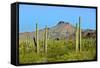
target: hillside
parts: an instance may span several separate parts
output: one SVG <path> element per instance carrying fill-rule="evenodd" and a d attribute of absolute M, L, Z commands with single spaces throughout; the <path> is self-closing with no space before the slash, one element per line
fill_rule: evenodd
<path fill-rule="evenodd" d="M 75 36 L 75 26 L 74 26 L 71 24 L 67 22 L 61 21 L 59 22 L 57 22 L 59 23 L 54 26 L 50 27 L 48 27 L 48 39 L 59 39 L 57 40 L 61 39 L 65 39 L 66 37 L 66 39 L 70 38 L 74 38 Z M 28 32 L 20 33 L 19 36 L 20 39 L 25 39 L 26 38 L 33 39 L 34 36 L 35 38 L 35 31 L 33 32 Z M 89 35 L 94 36 L 95 36 L 95 30 L 91 30 L 87 29 L 89 30 L 82 30 L 82 33 L 84 37 L 88 37 Z M 40 40 L 44 38 L 44 34 L 45 28 L 44 29 L 40 29 L 38 32 L 38 35 Z"/>

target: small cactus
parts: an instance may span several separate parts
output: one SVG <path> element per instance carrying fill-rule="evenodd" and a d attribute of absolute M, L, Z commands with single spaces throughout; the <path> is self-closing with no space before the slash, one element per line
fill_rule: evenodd
<path fill-rule="evenodd" d="M 47 53 L 47 25 L 45 28 L 45 42 L 44 40 L 45 44 L 45 53 Z"/>

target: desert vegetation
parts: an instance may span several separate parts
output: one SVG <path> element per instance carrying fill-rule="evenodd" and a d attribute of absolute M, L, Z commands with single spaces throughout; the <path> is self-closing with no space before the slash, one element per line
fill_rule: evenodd
<path fill-rule="evenodd" d="M 64 38 L 60 39 L 58 38 L 54 39 L 50 38 L 50 33 L 48 28 L 46 24 L 44 31 L 42 31 L 42 36 L 40 39 L 39 34 L 38 23 L 36 23 L 36 28 L 35 35 L 31 38 L 27 36 L 26 37 L 25 39 L 19 39 L 19 62 L 22 63 L 42 63 L 55 62 L 72 61 L 76 61 L 91 60 L 95 60 L 96 58 L 96 37 L 85 37 L 82 35 L 81 22 L 81 17 L 79 17 L 79 20 L 74 29 L 75 31 L 74 30 L 75 37 L 71 38 Z"/>

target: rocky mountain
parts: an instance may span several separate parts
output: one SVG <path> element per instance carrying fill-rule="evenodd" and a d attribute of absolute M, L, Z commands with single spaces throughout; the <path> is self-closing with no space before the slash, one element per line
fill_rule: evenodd
<path fill-rule="evenodd" d="M 50 38 L 55 39 L 62 39 L 67 38 L 75 33 L 75 27 L 69 23 L 68 22 L 60 21 L 60 23 L 59 21 L 57 25 L 52 27 L 49 29 L 50 33 Z"/>
<path fill-rule="evenodd" d="M 89 37 L 95 38 L 96 36 L 96 31 L 91 29 L 87 29 L 82 32 L 83 36 L 84 37 L 86 37 L 91 38 Z"/>
<path fill-rule="evenodd" d="M 57 39 L 57 40 L 61 39 L 65 39 L 66 37 L 66 39 L 70 38 L 74 38 L 75 36 L 75 29 L 76 31 L 75 27 L 76 26 L 74 26 L 68 22 L 60 21 L 60 23 L 59 21 L 57 25 L 56 23 L 56 25 L 52 27 L 48 27 L 48 39 Z M 33 32 L 28 32 L 20 33 L 19 36 L 20 39 L 31 38 L 32 40 L 34 36 L 35 38 L 35 31 Z M 44 38 L 44 36 L 45 28 L 43 29 L 38 30 L 38 35 L 40 40 Z M 84 36 L 88 36 L 89 32 L 92 36 L 93 33 L 95 37 L 95 32 L 93 29 L 92 31 L 88 30 L 84 30 L 84 32 L 82 29 L 82 34 L 84 34 Z"/>

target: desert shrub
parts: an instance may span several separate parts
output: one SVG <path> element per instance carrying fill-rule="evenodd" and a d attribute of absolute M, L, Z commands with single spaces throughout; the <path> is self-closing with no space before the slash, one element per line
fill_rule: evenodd
<path fill-rule="evenodd" d="M 25 41 L 21 41 L 19 44 L 19 59 L 20 63 L 41 63 L 50 62 L 65 61 L 77 61 L 81 60 L 79 61 L 84 60 L 92 60 L 96 59 L 96 40 L 91 38 L 83 38 L 82 41 L 82 45 L 81 43 L 82 49 L 82 51 L 77 53 L 76 54 L 75 47 L 75 40 L 70 40 L 72 39 L 68 40 L 48 40 L 47 47 L 47 53 L 44 52 L 44 46 L 43 39 L 41 42 L 41 40 L 39 41 L 40 51 L 38 54 L 35 52 L 35 48 L 33 40 L 27 40 L 29 41 L 27 45 Z"/>

